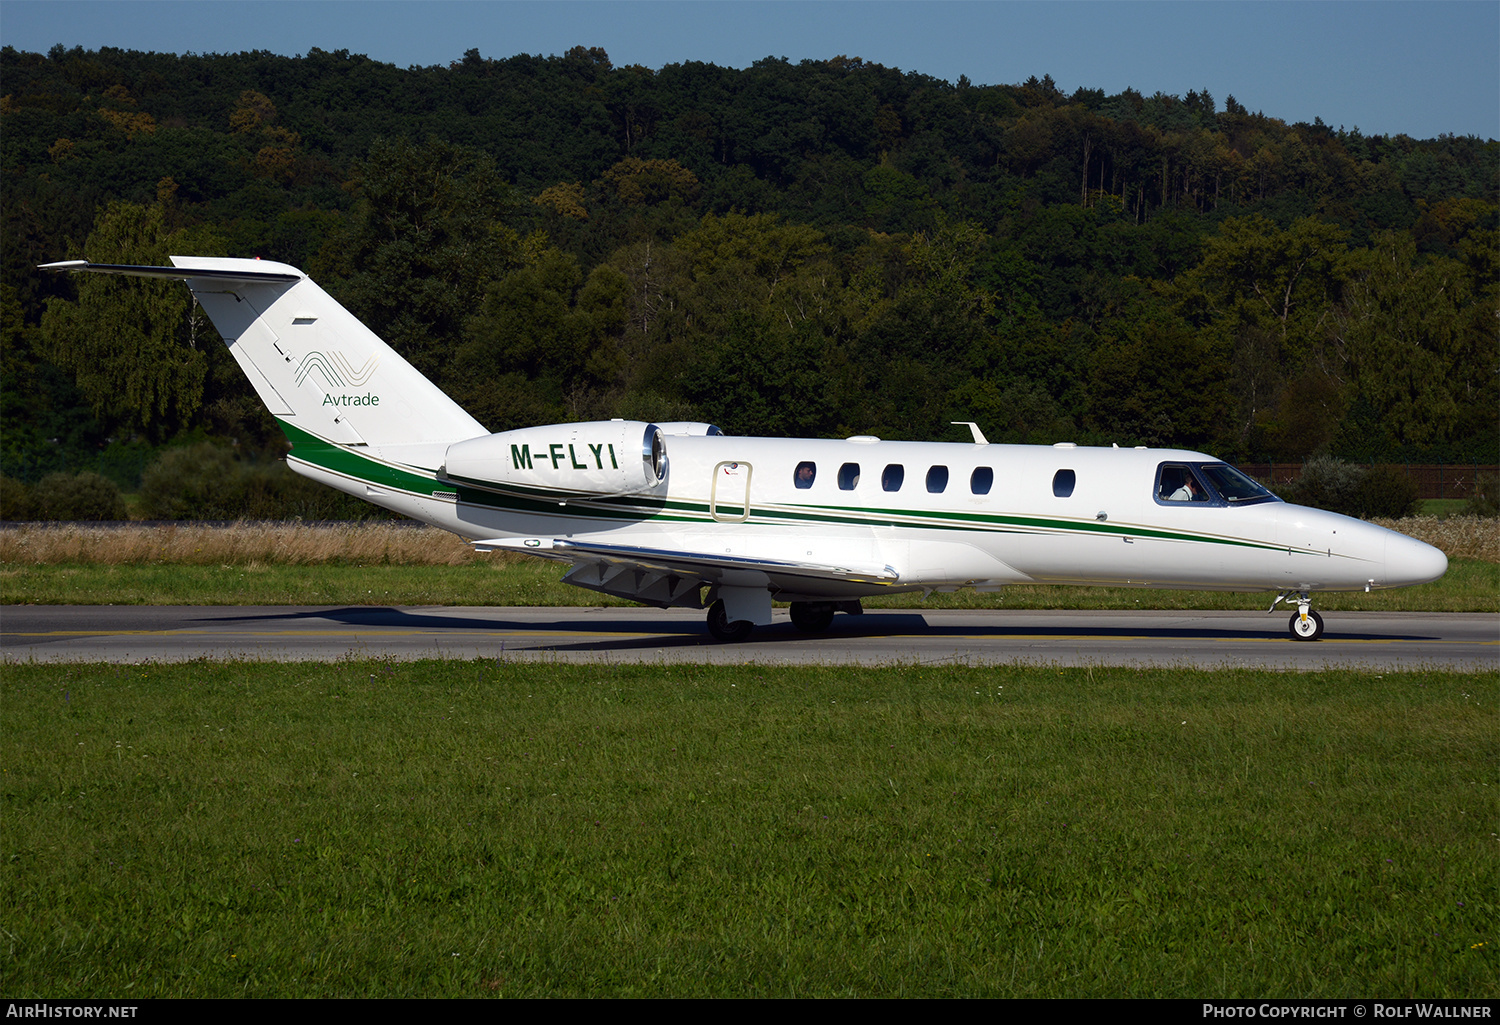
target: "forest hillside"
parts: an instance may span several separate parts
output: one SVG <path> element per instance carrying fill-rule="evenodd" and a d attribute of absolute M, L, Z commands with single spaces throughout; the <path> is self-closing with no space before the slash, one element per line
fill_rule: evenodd
<path fill-rule="evenodd" d="M 169 254 L 256 256 L 298 265 L 492 429 L 611 416 L 715 421 L 729 433 L 964 440 L 971 419 L 994 441 L 1180 445 L 1243 461 L 1288 462 L 1323 454 L 1361 461 L 1496 461 L 1500 442 L 1497 335 L 1500 142 L 1470 137 L 1363 136 L 1356 128 L 1286 122 L 1199 87 L 1180 95 L 1060 91 L 1048 76 L 1008 85 L 953 83 L 844 56 L 798 63 L 767 59 L 741 71 L 702 63 L 616 67 L 602 49 L 578 47 L 561 56 L 464 57 L 445 67 L 399 68 L 350 53 L 179 55 L 112 50 L 0 51 L 0 166 L 3 170 L 3 373 L 0 379 L 0 472 L 27 483 L 58 471 L 96 471 L 129 489 L 164 448 L 214 443 L 244 462 L 275 457 L 285 446 L 211 327 L 181 285 L 47 275 L 36 264 L 70 258 L 119 263 L 163 263 Z"/>

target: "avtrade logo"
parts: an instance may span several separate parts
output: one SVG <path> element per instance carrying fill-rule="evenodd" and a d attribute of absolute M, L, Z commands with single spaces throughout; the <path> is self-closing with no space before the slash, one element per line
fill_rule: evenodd
<path fill-rule="evenodd" d="M 378 365 L 378 357 L 370 356 L 362 367 L 356 371 L 346 356 L 341 352 L 331 351 L 326 355 L 317 351 L 311 351 L 302 357 L 294 380 L 298 386 L 302 385 L 313 371 L 317 371 L 328 389 L 358 388 L 363 386 L 369 381 Z"/>

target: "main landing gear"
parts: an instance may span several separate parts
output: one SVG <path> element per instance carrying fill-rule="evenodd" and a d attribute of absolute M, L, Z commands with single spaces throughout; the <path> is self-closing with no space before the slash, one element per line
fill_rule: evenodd
<path fill-rule="evenodd" d="M 723 599 L 712 602 L 708 610 L 707 625 L 710 634 L 718 641 L 731 643 L 745 640 L 751 632 L 754 624 L 748 620 L 729 621 Z"/>
<path fill-rule="evenodd" d="M 832 623 L 837 607 L 831 602 L 791 602 L 789 610 L 791 620 L 796 629 L 802 632 L 817 633 L 826 631 Z"/>
<path fill-rule="evenodd" d="M 1316 641 L 1322 637 L 1324 630 L 1324 621 L 1318 613 L 1311 610 L 1311 600 L 1307 591 L 1297 592 L 1298 611 L 1291 616 L 1288 624 L 1289 632 L 1294 640 L 1303 641 Z M 1294 592 L 1283 592 L 1273 603 L 1267 614 L 1273 612 L 1277 604 L 1287 599 Z"/>
<path fill-rule="evenodd" d="M 807 633 L 821 633 L 828 630 L 836 613 L 860 614 L 864 611 L 859 600 L 841 601 L 795 601 L 790 603 L 790 618 L 797 631 Z M 714 601 L 708 608 L 707 625 L 710 636 L 721 642 L 732 643 L 746 640 L 753 628 L 753 624 L 746 620 L 730 621 L 724 601 L 720 599 Z"/>

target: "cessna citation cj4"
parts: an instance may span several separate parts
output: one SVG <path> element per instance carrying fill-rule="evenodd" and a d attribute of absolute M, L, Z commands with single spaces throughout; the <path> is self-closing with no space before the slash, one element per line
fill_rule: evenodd
<path fill-rule="evenodd" d="M 569 563 L 565 582 L 654 606 L 707 608 L 708 631 L 718 640 L 737 641 L 772 621 L 772 601 L 787 601 L 796 628 L 821 632 L 837 611 L 858 612 L 862 596 L 1040 583 L 1275 592 L 1297 608 L 1288 625 L 1294 639 L 1317 640 L 1324 622 L 1310 607 L 1313 592 L 1401 587 L 1436 580 L 1448 567 L 1445 554 L 1412 538 L 1341 515 L 1286 504 L 1233 467 L 1202 453 L 1179 450 L 990 445 L 972 423 L 973 443 L 891 442 L 864 435 L 841 440 L 732 438 L 708 424 L 611 421 L 543 426 L 492 434 L 293 266 L 256 260 L 172 257 L 173 267 L 101 265 L 80 260 L 45 265 L 45 269 L 184 279 L 293 445 L 287 461 L 297 472 L 380 506 L 456 533 L 481 550 L 511 550 Z"/>

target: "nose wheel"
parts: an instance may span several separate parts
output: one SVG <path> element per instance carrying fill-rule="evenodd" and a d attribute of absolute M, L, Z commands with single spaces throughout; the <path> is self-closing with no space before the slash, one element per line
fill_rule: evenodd
<path fill-rule="evenodd" d="M 1308 591 L 1297 592 L 1298 611 L 1291 615 L 1288 625 L 1289 631 L 1294 640 L 1303 641 L 1315 641 L 1320 639 L 1324 631 L 1324 621 L 1318 613 L 1311 610 L 1311 603 Z M 1274 611 L 1276 605 L 1290 597 L 1293 592 L 1285 592 L 1276 598 L 1268 612 Z"/>
<path fill-rule="evenodd" d="M 1293 638 L 1300 641 L 1314 641 L 1320 639 L 1324 630 L 1324 623 L 1322 618 L 1317 612 L 1309 610 L 1305 614 L 1301 612 L 1293 613 L 1289 621 L 1289 630 Z"/>

